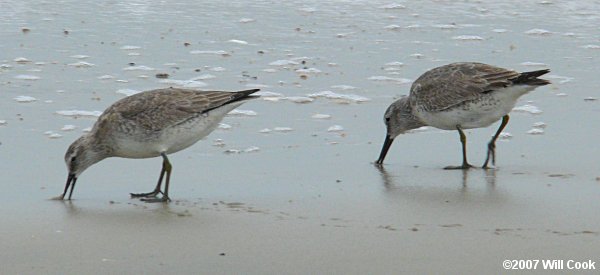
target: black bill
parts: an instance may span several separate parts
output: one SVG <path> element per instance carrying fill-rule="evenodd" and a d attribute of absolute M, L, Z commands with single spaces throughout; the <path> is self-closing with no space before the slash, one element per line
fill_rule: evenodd
<path fill-rule="evenodd" d="M 392 138 L 388 135 L 387 134 L 379 157 L 375 164 L 381 165 L 383 162 L 389 149 L 391 146 L 394 139 Z"/>
<path fill-rule="evenodd" d="M 70 186 L 70 191 L 69 193 L 68 200 L 71 200 L 71 197 L 76 184 L 77 178 L 75 174 L 69 174 L 66 182 L 64 191 L 62 197 L 64 199 L 69 188 Z"/>

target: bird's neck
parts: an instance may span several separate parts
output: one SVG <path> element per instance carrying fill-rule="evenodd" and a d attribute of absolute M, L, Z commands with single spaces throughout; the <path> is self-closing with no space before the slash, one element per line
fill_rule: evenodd
<path fill-rule="evenodd" d="M 106 158 L 114 156 L 113 151 L 113 149 L 105 144 L 95 136 L 93 135 L 88 135 L 84 137 L 85 141 L 86 144 L 87 142 L 87 148 L 89 148 L 89 152 L 90 154 L 94 154 L 96 159 L 99 161 Z"/>
<path fill-rule="evenodd" d="M 411 112 L 412 113 L 403 114 L 403 118 L 405 123 L 406 130 L 410 130 L 422 127 L 427 125 L 424 123 L 417 117 Z"/>
<path fill-rule="evenodd" d="M 410 130 L 418 128 L 427 125 L 421 121 L 414 113 L 413 108 L 409 99 L 409 97 L 406 97 L 401 100 L 400 104 L 402 105 L 400 109 L 400 115 L 403 122 L 405 123 L 404 126 L 406 130 Z"/>

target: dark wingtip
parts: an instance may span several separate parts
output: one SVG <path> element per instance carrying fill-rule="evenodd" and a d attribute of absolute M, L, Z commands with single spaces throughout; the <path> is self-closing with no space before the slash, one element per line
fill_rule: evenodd
<path fill-rule="evenodd" d="M 544 70 L 539 70 L 527 72 L 524 72 L 520 74 L 516 77 L 509 80 L 516 84 L 536 85 L 538 86 L 550 84 L 551 82 L 547 80 L 538 78 L 538 77 L 548 73 L 550 72 L 550 69 L 542 69 Z"/>
<path fill-rule="evenodd" d="M 519 75 L 521 76 L 525 76 L 528 78 L 533 78 L 538 77 L 542 75 L 546 74 L 550 72 L 550 69 L 544 69 L 540 70 L 526 72 L 523 72 Z"/>
<path fill-rule="evenodd" d="M 244 90 L 236 92 L 236 94 L 239 94 L 244 96 L 245 97 L 250 95 L 256 92 L 260 91 L 260 89 L 251 89 L 249 90 Z"/>
<path fill-rule="evenodd" d="M 254 93 L 260 91 L 260 89 L 252 89 L 248 90 L 245 90 L 234 92 L 234 95 L 232 100 L 228 102 L 233 102 L 238 101 L 244 99 L 253 98 L 257 98 L 260 96 L 250 96 Z"/>

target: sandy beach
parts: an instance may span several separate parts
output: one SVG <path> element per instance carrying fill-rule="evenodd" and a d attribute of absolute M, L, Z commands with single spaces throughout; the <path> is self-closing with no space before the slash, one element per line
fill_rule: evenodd
<path fill-rule="evenodd" d="M 505 1 L 488 2 L 388 1 L 288 1 L 280 2 L 254 1 L 216 2 L 192 1 L 30 1 L 0 3 L 0 154 L 2 199 L 0 203 L 0 274 L 443 274 L 556 273 L 541 266 L 544 260 L 564 260 L 560 273 L 585 274 L 598 271 L 569 269 L 576 262 L 600 262 L 600 149 L 597 145 L 600 121 L 597 68 L 600 55 L 600 7 L 593 1 Z M 169 86 L 216 90 L 262 89 L 263 97 L 245 104 L 223 120 L 221 127 L 195 145 L 169 157 L 173 166 L 169 204 L 150 204 L 129 198 L 129 193 L 151 191 L 160 171 L 161 159 L 106 159 L 87 170 L 79 179 L 71 201 L 50 200 L 62 192 L 67 175 L 63 157 L 68 146 L 88 129 L 106 107 L 122 97 L 141 91 Z M 395 100 L 408 93 L 411 83 L 427 69 L 457 61 L 477 61 L 522 71 L 552 69 L 545 78 L 553 82 L 522 97 L 497 145 L 497 168 L 492 170 L 446 171 L 443 166 L 461 164 L 459 134 L 426 127 L 398 137 L 381 170 L 374 166 L 385 135 L 383 112 Z M 498 126 L 467 131 L 470 162 L 480 164 L 484 162 L 487 142 Z M 517 266 L 528 261 L 540 261 L 535 269 Z M 507 270 L 505 260 L 518 265 Z"/>

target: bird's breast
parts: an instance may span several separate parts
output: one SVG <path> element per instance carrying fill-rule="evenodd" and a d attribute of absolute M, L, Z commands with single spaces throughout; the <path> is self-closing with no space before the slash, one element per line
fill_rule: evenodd
<path fill-rule="evenodd" d="M 486 127 L 497 121 L 510 112 L 515 105 L 518 97 L 508 93 L 503 93 L 496 92 L 483 96 L 476 100 L 466 101 L 462 103 L 440 111 L 428 111 L 417 107 L 414 114 L 422 121 L 428 125 L 441 129 L 448 130 L 455 130 L 458 125 L 464 129 L 479 128 Z"/>

